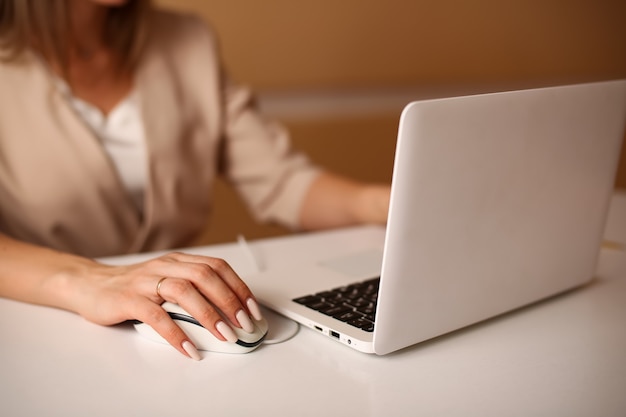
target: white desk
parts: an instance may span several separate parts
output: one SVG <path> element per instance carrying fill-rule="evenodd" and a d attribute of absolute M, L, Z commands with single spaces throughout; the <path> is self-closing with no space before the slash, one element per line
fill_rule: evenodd
<path fill-rule="evenodd" d="M 202 362 L 190 361 L 166 345 L 159 345 L 142 338 L 128 325 L 105 327 L 94 325 L 71 313 L 0 299 L 1 352 L 0 359 L 0 415 L 8 417 L 21 416 L 255 416 L 419 416 L 626 416 L 626 251 L 604 248 L 601 254 L 597 279 L 587 287 L 385 357 L 361 354 L 303 327 L 295 337 L 282 344 L 264 346 L 249 355 L 229 355 L 205 353 Z M 615 195 L 606 235 L 611 241 L 626 242 L 626 195 Z M 232 261 L 235 266 L 246 268 L 235 244 L 197 249 Z M 279 260 L 289 237 L 260 242 L 268 259 Z"/>

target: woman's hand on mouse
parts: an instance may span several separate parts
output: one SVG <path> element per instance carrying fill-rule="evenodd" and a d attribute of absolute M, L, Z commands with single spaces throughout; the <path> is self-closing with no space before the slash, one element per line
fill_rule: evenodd
<path fill-rule="evenodd" d="M 249 332 L 255 328 L 250 317 L 261 320 L 260 309 L 251 291 L 225 260 L 217 258 L 179 253 L 171 253 L 148 261 L 132 265 L 116 266 L 98 264 L 76 281 L 70 298 L 73 303 L 72 309 L 90 321 L 104 325 L 110 325 L 133 319 L 139 320 L 149 325 L 180 352 L 195 359 L 199 358 L 198 352 L 185 334 L 174 322 L 161 306 L 164 301 L 175 302 L 195 318 L 218 339 L 236 343 L 237 337 L 230 324 Z M 216 310 L 220 310 L 227 320 Z"/>

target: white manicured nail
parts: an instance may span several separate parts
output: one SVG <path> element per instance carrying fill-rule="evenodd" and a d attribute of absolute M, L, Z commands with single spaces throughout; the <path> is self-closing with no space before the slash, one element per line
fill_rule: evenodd
<path fill-rule="evenodd" d="M 247 314 L 244 310 L 239 310 L 236 315 L 236 317 L 243 330 L 247 332 L 248 333 L 252 333 L 254 330 L 254 326 L 251 320 Z"/>
<path fill-rule="evenodd" d="M 247 301 L 247 306 L 250 312 L 254 318 L 255 320 L 259 321 L 263 319 L 260 308 L 256 301 L 254 299 L 250 298 Z"/>
<path fill-rule="evenodd" d="M 197 361 L 201 361 L 201 357 L 198 351 L 192 343 L 188 341 L 182 342 L 182 346 L 186 353 L 193 359 Z"/>
<path fill-rule="evenodd" d="M 238 338 L 237 336 L 231 327 L 227 325 L 224 321 L 220 321 L 216 324 L 216 328 L 219 332 L 228 342 L 233 343 L 237 342 Z"/>

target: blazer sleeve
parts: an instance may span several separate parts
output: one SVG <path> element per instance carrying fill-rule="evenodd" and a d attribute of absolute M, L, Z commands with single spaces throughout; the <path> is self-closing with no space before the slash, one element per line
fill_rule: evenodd
<path fill-rule="evenodd" d="M 293 149 L 289 135 L 285 128 L 264 116 L 255 104 L 254 97 L 250 89 L 233 81 L 225 71 L 221 57 L 219 38 L 210 23 L 196 16 L 183 15 L 177 25 L 171 25 L 172 15 L 168 14 L 169 19 L 160 25 L 167 37 L 161 34 L 158 44 L 175 74 L 173 83 L 182 85 L 182 112 L 185 121 L 194 120 L 194 114 L 200 114 L 207 133 L 207 140 L 216 146 L 215 160 L 205 161 L 214 169 L 233 186 L 246 204 L 253 217 L 260 221 L 278 223 L 291 228 L 298 228 L 300 208 L 311 183 L 319 171 L 305 155 Z"/>
<path fill-rule="evenodd" d="M 225 137 L 222 164 L 223 173 L 227 179 L 236 189 L 248 206 L 253 216 L 258 220 L 266 222 L 276 222 L 293 229 L 299 228 L 299 213 L 309 187 L 320 171 L 304 154 L 295 150 L 292 146 L 290 137 L 286 129 L 278 123 L 265 117 L 257 110 L 253 95 L 249 89 L 226 81 L 224 89 L 225 104 Z"/>

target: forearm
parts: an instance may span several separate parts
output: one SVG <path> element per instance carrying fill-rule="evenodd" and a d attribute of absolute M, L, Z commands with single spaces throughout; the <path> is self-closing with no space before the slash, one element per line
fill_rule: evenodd
<path fill-rule="evenodd" d="M 72 302 L 73 298 L 71 294 L 74 281 L 87 274 L 89 269 L 99 265 L 94 261 L 89 259 L 18 241 L 0 233 L 0 296 L 30 303 L 50 306 L 75 311 Z"/>
<path fill-rule="evenodd" d="M 308 192 L 302 207 L 300 217 L 300 224 L 303 229 L 308 230 L 321 229 L 368 223 L 375 223 L 382 224 L 386 222 L 388 210 L 390 189 L 389 185 L 367 184 L 361 183 L 327 172 L 321 174 L 313 183 Z"/>
<path fill-rule="evenodd" d="M 224 260 L 205 256 L 179 253 L 171 253 L 137 264 L 116 266 L 102 264 L 89 259 L 18 241 L 0 233 L 0 296 L 30 303 L 51 306 L 75 312 L 95 323 L 109 325 L 133 319 L 139 320 L 153 327 L 161 336 L 185 355 L 198 359 L 199 355 L 192 343 L 160 305 L 165 301 L 176 303 L 196 317 L 204 327 L 216 337 L 234 343 L 238 339 L 231 326 L 239 327 L 249 332 L 254 328 L 250 317 L 262 320 L 259 307 L 248 287 Z"/>

